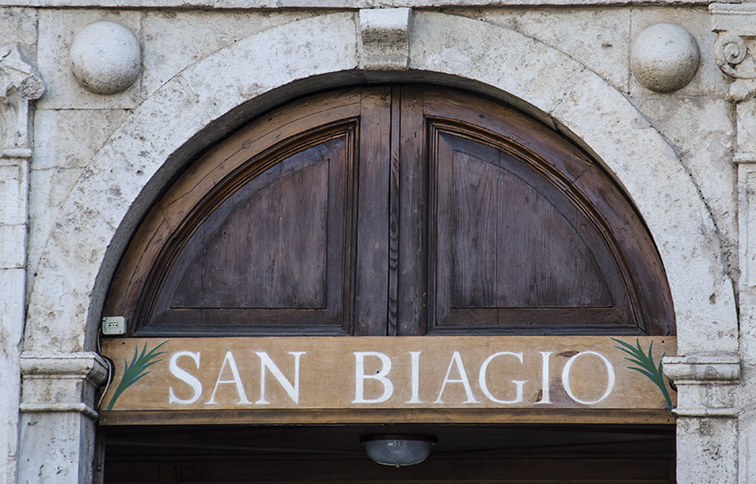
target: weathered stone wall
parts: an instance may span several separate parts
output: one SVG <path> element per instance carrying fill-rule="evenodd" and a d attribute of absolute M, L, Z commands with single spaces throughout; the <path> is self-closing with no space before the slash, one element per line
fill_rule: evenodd
<path fill-rule="evenodd" d="M 746 398 L 754 361 L 740 335 L 752 339 L 750 282 L 743 280 L 742 266 L 754 258 L 739 215 L 751 193 L 733 160 L 735 152 L 749 152 L 744 134 L 750 93 L 735 107 L 727 93 L 732 80 L 717 64 L 711 11 L 698 2 L 635 6 L 632 1 L 608 6 L 598 1 L 511 2 L 512 7 L 490 2 L 385 2 L 382 6 L 403 8 L 363 11 L 375 2 L 321 4 L 278 9 L 274 4 L 198 3 L 199 11 L 186 2 L 161 2 L 163 10 L 132 0 L 124 10 L 106 1 L 30 2 L 26 7 L 0 6 L 0 46 L 11 44 L 46 87 L 40 100 L 13 101 L 24 109 L 33 108 L 28 143 L 0 160 L 0 278 L 2 284 L 0 385 L 18 398 L 0 402 L 0 482 L 91 482 L 96 387 L 106 374 L 103 362 L 94 354 L 101 307 L 109 281 L 132 233 L 167 181 L 197 154 L 258 113 L 312 91 L 368 82 L 425 82 L 456 86 L 490 95 L 512 104 L 573 139 L 596 157 L 629 193 L 653 235 L 669 277 L 677 318 L 680 356 L 666 365 L 679 387 L 678 482 L 746 482 L 756 468 L 747 446 L 755 437 L 752 397 Z M 114 94 L 96 94 L 82 87 L 70 69 L 69 52 L 77 35 L 87 26 L 104 20 L 131 30 L 140 47 L 141 68 L 134 83 Z M 638 82 L 631 69 L 632 42 L 645 28 L 668 21 L 689 31 L 700 49 L 700 64 L 690 83 L 672 92 L 654 92 Z M 0 91 L 0 112 L 8 118 L 2 99 L 17 99 Z M 67 439 L 50 440 L 65 428 Z M 22 451 L 16 474 L 17 446 Z"/>

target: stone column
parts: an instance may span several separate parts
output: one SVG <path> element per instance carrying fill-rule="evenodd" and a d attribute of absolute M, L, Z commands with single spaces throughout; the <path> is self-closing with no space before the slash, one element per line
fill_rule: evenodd
<path fill-rule="evenodd" d="M 16 45 L 0 46 L 0 388 L 4 392 L 0 402 L 0 483 L 16 483 L 20 382 L 19 360 L 25 317 L 25 284 L 28 208 L 29 160 L 31 156 L 29 137 L 29 103 L 43 95 L 44 86 L 32 67 L 24 60 Z"/>
<path fill-rule="evenodd" d="M 740 483 L 747 483 L 750 476 L 756 476 L 756 454 L 751 449 L 756 448 L 756 97 L 756 60 L 752 55 L 756 50 L 756 3 L 737 4 L 713 4 L 709 7 L 712 14 L 712 30 L 718 34 L 715 50 L 715 59 L 722 72 L 733 81 L 728 90 L 728 100 L 734 108 L 737 127 L 737 136 L 733 158 L 738 170 L 738 196 L 739 252 L 740 275 L 739 283 L 741 383 L 738 394 L 736 426 L 728 424 L 738 436 L 738 474 Z"/>

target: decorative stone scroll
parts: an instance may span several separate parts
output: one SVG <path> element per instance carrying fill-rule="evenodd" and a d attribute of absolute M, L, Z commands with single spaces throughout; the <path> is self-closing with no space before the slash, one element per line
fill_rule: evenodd
<path fill-rule="evenodd" d="M 0 48 L 0 158 L 28 158 L 32 155 L 29 143 L 29 102 L 38 99 L 44 94 L 45 88 L 44 84 L 32 66 L 27 63 L 20 52 L 17 45 L 7 45 Z"/>
<path fill-rule="evenodd" d="M 712 30 L 719 34 L 715 47 L 715 59 L 717 64 L 723 72 L 729 76 L 739 79 L 756 79 L 756 65 L 752 54 L 756 39 L 756 5 L 751 3 L 737 4 L 723 4 L 715 3 L 710 5 L 710 10 L 713 15 L 712 22 Z"/>
<path fill-rule="evenodd" d="M 756 287 L 756 209 L 756 120 L 756 59 L 753 54 L 756 50 L 756 3 L 733 4 L 714 3 L 709 8 L 712 15 L 712 31 L 719 33 L 715 48 L 715 59 L 722 72 L 736 81 L 729 85 L 727 99 L 735 105 L 737 116 L 737 140 L 733 160 L 738 167 L 739 213 L 741 288 L 741 298 L 746 296 L 752 287 Z"/>

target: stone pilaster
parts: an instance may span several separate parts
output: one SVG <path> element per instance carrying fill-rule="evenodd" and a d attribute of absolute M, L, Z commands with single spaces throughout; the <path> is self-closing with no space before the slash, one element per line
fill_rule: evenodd
<path fill-rule="evenodd" d="M 99 386 L 107 380 L 107 363 L 95 352 L 65 353 L 38 353 L 26 352 L 21 355 L 22 391 L 18 483 L 39 483 L 71 484 L 92 482 L 95 441 L 95 422 L 98 417 L 95 398 Z"/>
<path fill-rule="evenodd" d="M 733 429 L 738 435 L 738 476 L 741 483 L 748 482 L 748 477 L 756 475 L 756 454 L 750 450 L 756 443 L 756 98 L 756 59 L 753 55 L 756 50 L 756 4 L 752 3 L 737 4 L 713 4 L 709 7 L 712 14 L 712 30 L 718 34 L 715 50 L 715 59 L 722 72 L 733 81 L 728 88 L 728 100 L 734 108 L 737 132 L 733 159 L 738 171 L 738 212 L 740 277 L 739 282 L 741 383 L 738 394 L 737 428 Z"/>
<path fill-rule="evenodd" d="M 25 318 L 25 282 L 28 209 L 29 160 L 31 153 L 29 117 L 30 102 L 42 96 L 45 87 L 32 67 L 24 60 L 16 45 L 0 46 L 0 386 L 3 390 L 3 396 L 0 400 L 0 483 L 16 483 L 20 382 L 19 358 Z"/>
<path fill-rule="evenodd" d="M 664 357 L 664 372 L 675 383 L 678 393 L 677 408 L 673 411 L 677 416 L 677 481 L 683 483 L 736 483 L 738 474 L 738 427 L 736 401 L 740 372 L 740 362 L 737 356 L 690 355 L 683 357 Z"/>

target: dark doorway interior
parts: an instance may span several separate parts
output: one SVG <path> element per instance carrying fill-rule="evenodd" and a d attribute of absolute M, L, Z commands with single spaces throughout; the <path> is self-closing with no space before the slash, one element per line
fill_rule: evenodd
<path fill-rule="evenodd" d="M 336 426 L 232 426 L 110 427 L 106 434 L 105 482 L 109 484 L 138 483 L 142 484 L 215 483 L 355 482 L 366 483 L 402 482 L 425 483 L 435 482 L 498 483 L 614 483 L 674 483 L 675 429 L 673 425 L 518 425 L 340 425 Z M 429 435 L 439 438 L 427 460 L 417 465 L 398 469 L 375 464 L 366 456 L 359 436 L 385 432 Z"/>

